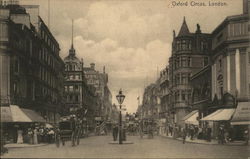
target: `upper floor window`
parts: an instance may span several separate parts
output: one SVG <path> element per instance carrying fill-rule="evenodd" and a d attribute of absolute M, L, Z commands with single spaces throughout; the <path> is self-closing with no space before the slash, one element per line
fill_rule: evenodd
<path fill-rule="evenodd" d="M 191 67 L 191 57 L 188 57 L 187 60 L 187 66 L 190 67 Z"/>
<path fill-rule="evenodd" d="M 219 34 L 217 38 L 217 42 L 220 42 L 222 40 L 223 34 L 222 32 L 221 34 Z"/>
<path fill-rule="evenodd" d="M 201 51 L 206 51 L 208 47 L 207 44 L 207 42 L 203 41 L 202 40 L 200 46 L 201 44 Z"/>
<path fill-rule="evenodd" d="M 203 61 L 203 65 L 204 67 L 208 65 L 208 57 L 204 57 Z"/>

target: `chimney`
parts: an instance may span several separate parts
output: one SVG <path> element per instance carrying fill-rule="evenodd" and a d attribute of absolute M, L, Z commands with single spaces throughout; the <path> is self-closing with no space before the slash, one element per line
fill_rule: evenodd
<path fill-rule="evenodd" d="M 93 63 L 90 64 L 91 68 L 91 69 L 95 70 L 95 64 Z"/>
<path fill-rule="evenodd" d="M 250 3 L 249 2 L 250 0 L 243 0 L 243 14 L 248 14 L 249 12 Z"/>

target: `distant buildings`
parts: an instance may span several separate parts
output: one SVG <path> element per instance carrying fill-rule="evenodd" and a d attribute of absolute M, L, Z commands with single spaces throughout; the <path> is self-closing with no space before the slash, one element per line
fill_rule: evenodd
<path fill-rule="evenodd" d="M 95 64 L 91 62 L 90 67 L 83 67 L 84 71 L 87 83 L 87 84 L 93 88 L 94 88 L 94 92 L 97 97 L 98 95 L 99 100 L 99 104 L 97 108 L 95 113 L 96 117 L 101 117 L 102 120 L 108 120 L 112 119 L 110 118 L 112 110 L 112 95 L 108 87 L 108 75 L 105 71 L 105 67 L 103 67 L 103 73 L 99 73 L 101 72 L 95 70 Z"/>

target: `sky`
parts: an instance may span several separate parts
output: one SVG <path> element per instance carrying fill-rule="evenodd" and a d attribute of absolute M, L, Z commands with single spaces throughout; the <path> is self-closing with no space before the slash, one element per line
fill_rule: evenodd
<path fill-rule="evenodd" d="M 113 103 L 117 104 L 115 97 L 118 93 L 119 89 L 122 88 L 123 92 L 126 96 L 124 103 L 129 113 L 135 112 L 138 106 L 137 96 L 140 96 L 141 102 L 144 88 L 159 77 L 159 71 L 168 65 L 168 59 L 171 55 L 171 48 L 173 37 L 173 29 L 178 34 L 180 28 L 183 21 L 184 15 L 188 26 L 191 32 L 195 32 L 197 23 L 200 24 L 202 32 L 206 33 L 210 33 L 228 16 L 242 13 L 242 0 L 209 0 L 212 2 L 226 2 L 228 6 L 219 7 L 203 6 L 205 7 L 189 6 L 173 6 L 173 0 L 24 0 L 20 0 L 20 4 L 34 4 L 40 6 L 39 13 L 47 25 L 50 19 L 49 27 L 52 33 L 59 43 L 61 49 L 60 54 L 62 58 L 68 55 L 68 51 L 71 45 L 71 38 L 72 18 L 74 21 L 74 34 L 73 39 L 77 57 L 84 59 L 84 66 L 89 66 L 90 63 L 95 63 L 97 71 L 102 72 L 104 65 L 109 76 L 109 82 L 108 84 L 113 96 Z M 48 2 L 50 1 L 50 18 L 48 17 Z M 203 2 L 208 3 L 208 0 L 196 0 L 196 2 Z M 174 1 L 177 2 L 185 2 L 184 0 Z"/>

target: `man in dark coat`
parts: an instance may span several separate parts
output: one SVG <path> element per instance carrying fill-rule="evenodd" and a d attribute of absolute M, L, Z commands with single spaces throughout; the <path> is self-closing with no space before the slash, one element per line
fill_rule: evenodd
<path fill-rule="evenodd" d="M 113 134 L 112 132 L 113 136 L 113 140 L 116 141 L 117 140 L 118 132 L 118 127 L 116 123 L 113 127 Z"/>

